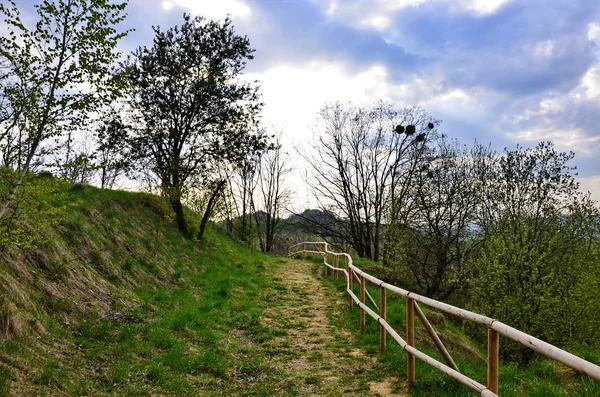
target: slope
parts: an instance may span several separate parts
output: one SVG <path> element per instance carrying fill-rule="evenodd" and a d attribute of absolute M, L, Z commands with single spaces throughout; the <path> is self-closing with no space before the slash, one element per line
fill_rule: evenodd
<path fill-rule="evenodd" d="M 5 250 L 0 257 L 0 395 L 32 396 L 37 395 L 166 395 L 174 393 L 196 395 L 198 389 L 214 390 L 225 381 L 238 380 L 262 371 L 263 360 L 234 335 L 239 332 L 253 339 L 266 338 L 270 330 L 260 327 L 261 310 L 257 303 L 264 287 L 271 282 L 266 267 L 274 265 L 274 258 L 262 255 L 237 245 L 216 230 L 211 230 L 202 245 L 183 238 L 171 224 L 164 206 L 157 197 L 144 194 L 102 190 L 86 186 L 63 187 L 56 207 L 64 207 L 62 220 L 54 227 L 44 232 L 42 241 L 30 248 Z M 243 382 L 236 382 L 237 387 L 244 388 Z"/>
<path fill-rule="evenodd" d="M 356 348 L 353 334 L 347 331 L 340 333 L 336 324 L 344 307 L 334 286 L 318 280 L 312 272 L 314 264 L 264 255 L 237 244 L 217 229 L 210 229 L 202 245 L 185 239 L 172 224 L 168 211 L 159 198 L 146 194 L 104 190 L 87 186 L 58 184 L 59 192 L 53 205 L 62 209 L 60 222 L 44 231 L 41 240 L 32 247 L 7 249 L 0 255 L 0 395 L 25 396 L 155 396 L 163 395 L 218 396 L 371 395 L 368 384 L 377 362 Z"/>

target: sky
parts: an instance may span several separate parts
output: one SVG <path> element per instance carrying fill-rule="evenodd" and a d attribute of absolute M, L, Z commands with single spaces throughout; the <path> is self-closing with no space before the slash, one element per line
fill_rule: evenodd
<path fill-rule="evenodd" d="M 181 23 L 183 11 L 215 19 L 231 16 L 238 34 L 247 35 L 256 52 L 245 73 L 247 78 L 259 80 L 264 104 L 263 125 L 283 131 L 284 143 L 292 152 L 311 138 L 317 112 L 325 103 L 337 100 L 367 106 L 384 99 L 399 107 L 418 105 L 442 122 L 440 131 L 469 145 L 476 139 L 497 149 L 535 146 L 539 141 L 552 140 L 560 151 L 574 151 L 582 189 L 591 191 L 594 198 L 600 201 L 600 50 L 600 2 L 596 0 L 130 0 L 126 25 L 136 29 L 120 45 L 125 53 L 152 42 L 152 24 L 165 28 Z M 298 163 L 298 173 L 302 173 L 302 165 Z"/>

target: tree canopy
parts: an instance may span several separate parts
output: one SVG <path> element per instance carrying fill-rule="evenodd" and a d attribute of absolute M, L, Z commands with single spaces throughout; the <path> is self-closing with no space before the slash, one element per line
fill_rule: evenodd
<path fill-rule="evenodd" d="M 211 174 L 224 163 L 235 164 L 241 162 L 248 154 L 266 149 L 267 141 L 257 125 L 262 106 L 256 84 L 244 82 L 241 75 L 248 60 L 253 59 L 253 51 L 247 37 L 236 35 L 230 19 L 222 21 L 208 21 L 200 16 L 192 18 L 189 14 L 184 14 L 182 24 L 163 31 L 160 27 L 154 27 L 155 37 L 151 47 L 139 47 L 127 65 L 131 69 L 130 80 L 132 88 L 127 102 L 131 110 L 132 130 L 131 142 L 134 158 L 149 159 L 152 172 L 158 177 L 163 192 L 168 198 L 176 216 L 178 226 L 181 231 L 189 232 L 183 209 L 182 200 L 194 179 L 210 180 Z"/>

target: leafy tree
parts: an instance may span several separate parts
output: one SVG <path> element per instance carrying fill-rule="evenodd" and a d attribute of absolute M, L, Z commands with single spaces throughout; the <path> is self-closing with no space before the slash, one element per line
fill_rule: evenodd
<path fill-rule="evenodd" d="M 6 216 L 0 220 L 0 253 L 10 247 L 26 247 L 43 238 L 43 231 L 47 228 L 57 224 L 64 218 L 64 206 L 57 206 L 57 202 L 66 199 L 61 195 L 64 195 L 66 182 L 53 177 L 48 173 L 41 173 L 37 175 L 29 172 L 25 177 L 26 189 L 22 189 L 16 192 L 13 206 Z M 5 173 L 15 173 L 10 168 L 0 168 L 0 189 L 5 191 L 8 187 L 3 184 L 12 179 L 13 175 L 6 176 Z"/>
<path fill-rule="evenodd" d="M 580 192 L 574 178 L 574 168 L 568 165 L 575 154 L 557 152 L 549 141 L 531 149 L 506 150 L 499 160 L 485 189 L 487 206 L 483 217 L 482 230 L 487 236 L 474 263 L 479 273 L 471 281 L 472 306 L 477 310 L 506 322 L 522 330 L 554 343 L 563 344 L 573 335 L 582 336 L 581 342 L 590 342 L 600 334 L 586 331 L 585 322 L 596 322 L 588 309 L 591 303 L 597 303 L 596 293 L 586 288 L 597 284 L 600 265 L 596 253 L 600 228 L 597 207 L 587 196 Z M 506 343 L 502 350 L 511 357 L 526 361 L 531 355 L 514 344 Z"/>
<path fill-rule="evenodd" d="M 17 124 L 20 117 L 20 111 L 14 108 L 9 97 L 10 84 L 7 80 L 7 75 L 0 75 L 0 149 L 1 161 L 0 166 L 10 168 L 20 168 L 21 157 L 20 150 L 23 145 L 21 132 Z M 6 65 L 0 65 L 1 70 L 6 68 Z"/>
<path fill-rule="evenodd" d="M 21 15 L 15 0 L 8 0 L 0 5 L 6 32 L 0 39 L 0 61 L 5 67 L 5 71 L 0 77 L 3 94 L 12 110 L 12 119 L 6 132 L 9 140 L 17 145 L 18 160 L 13 165 L 16 169 L 13 180 L 7 182 L 0 207 L 0 218 L 5 217 L 13 204 L 31 166 L 43 143 L 50 137 L 56 137 L 82 125 L 86 114 L 115 99 L 124 87 L 122 76 L 111 73 L 111 65 L 121 55 L 116 50 L 118 42 L 128 32 L 118 32 L 114 26 L 124 20 L 127 2 L 114 2 L 106 0 L 44 0 L 35 6 L 38 17 L 37 23 L 30 28 Z"/>
<path fill-rule="evenodd" d="M 248 154 L 266 149 L 266 140 L 257 127 L 261 105 L 257 86 L 240 80 L 247 61 L 254 57 L 248 38 L 235 34 L 231 20 L 217 21 L 208 21 L 199 16 L 194 18 L 184 13 L 183 24 L 164 31 L 158 27 L 154 28 L 155 36 L 152 47 L 139 47 L 130 62 L 132 90 L 128 102 L 133 120 L 132 141 L 135 159 L 150 159 L 151 169 L 160 181 L 162 191 L 168 198 L 175 214 L 178 227 L 182 232 L 190 233 L 184 214 L 182 200 L 190 186 L 190 182 L 215 173 L 217 168 L 226 163 L 239 164 Z"/>

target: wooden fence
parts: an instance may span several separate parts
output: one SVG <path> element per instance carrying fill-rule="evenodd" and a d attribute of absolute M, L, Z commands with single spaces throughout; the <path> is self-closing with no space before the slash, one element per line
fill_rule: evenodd
<path fill-rule="evenodd" d="M 355 303 L 360 309 L 360 322 L 361 330 L 365 330 L 366 313 L 380 324 L 380 347 L 383 352 L 386 346 L 386 337 L 388 333 L 407 353 L 407 379 L 410 388 L 415 379 L 415 357 L 444 373 L 483 396 L 498 396 L 499 368 L 499 336 L 502 335 L 590 377 L 600 382 L 600 367 L 559 348 L 507 325 L 497 320 L 422 296 L 387 283 L 365 272 L 353 265 L 352 258 L 349 254 L 330 251 L 327 242 L 303 242 L 290 247 L 289 255 L 305 253 L 323 256 L 326 274 L 333 272 L 338 276 L 343 274 L 346 278 L 350 309 Z M 461 373 L 432 326 L 420 308 L 418 303 L 484 326 L 488 328 L 487 385 L 483 385 Z M 407 320 L 406 341 L 396 332 L 386 320 L 386 306 L 387 290 L 407 299 Z M 414 331 L 414 321 L 415 313 L 446 363 L 438 361 L 415 348 Z M 367 281 L 381 289 L 379 307 L 366 288 Z M 359 297 L 353 291 L 355 281 L 359 286 Z M 367 304 L 367 298 L 375 309 L 370 308 Z M 343 264 L 339 264 L 343 258 Z"/>

